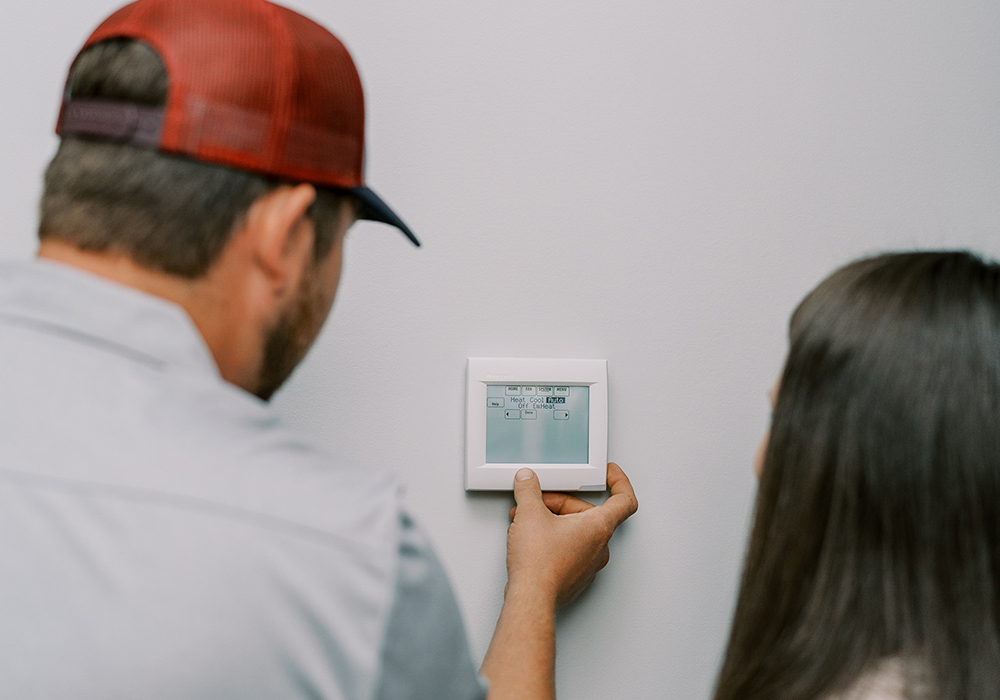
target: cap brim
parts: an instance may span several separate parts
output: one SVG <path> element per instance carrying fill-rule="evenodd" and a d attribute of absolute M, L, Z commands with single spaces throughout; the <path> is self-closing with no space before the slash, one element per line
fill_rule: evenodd
<path fill-rule="evenodd" d="M 358 219 L 376 221 L 391 225 L 399 229 L 417 248 L 421 245 L 419 241 L 408 227 L 376 193 L 366 186 L 349 189 L 351 193 L 357 197 L 360 203 Z"/>

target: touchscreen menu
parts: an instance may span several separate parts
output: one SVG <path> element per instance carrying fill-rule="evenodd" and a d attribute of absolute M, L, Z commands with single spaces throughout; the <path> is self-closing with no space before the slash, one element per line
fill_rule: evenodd
<path fill-rule="evenodd" d="M 487 385 L 486 463 L 557 464 L 585 464 L 589 462 L 589 386 L 535 385 Z"/>

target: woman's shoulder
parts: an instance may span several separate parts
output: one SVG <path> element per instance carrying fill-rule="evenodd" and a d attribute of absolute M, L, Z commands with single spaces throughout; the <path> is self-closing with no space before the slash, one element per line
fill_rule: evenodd
<path fill-rule="evenodd" d="M 926 686 L 921 668 L 917 663 L 896 657 L 891 657 L 881 661 L 870 670 L 861 676 L 844 692 L 826 697 L 826 700 L 920 700 L 927 697 Z"/>

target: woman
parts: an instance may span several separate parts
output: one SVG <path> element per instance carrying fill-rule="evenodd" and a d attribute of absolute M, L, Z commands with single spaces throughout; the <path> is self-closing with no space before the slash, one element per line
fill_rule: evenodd
<path fill-rule="evenodd" d="M 778 385 L 771 429 L 764 454 L 753 527 L 731 633 L 714 700 L 859 700 L 921 698 L 940 700 L 986 700 L 1000 697 L 1000 267 L 963 252 L 926 252 L 885 255 L 856 262 L 834 273 L 806 297 L 790 319 L 790 353 Z"/>

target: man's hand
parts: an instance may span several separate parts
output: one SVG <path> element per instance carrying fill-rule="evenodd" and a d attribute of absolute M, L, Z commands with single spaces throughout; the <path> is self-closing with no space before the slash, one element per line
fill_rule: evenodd
<path fill-rule="evenodd" d="M 541 493 L 537 476 L 529 469 L 521 469 L 515 477 L 514 490 L 516 505 L 511 511 L 507 550 L 508 590 L 516 589 L 549 599 L 557 606 L 565 605 L 574 599 L 594 580 L 596 573 L 609 562 L 608 542 L 619 525 L 637 511 L 638 503 L 629 480 L 617 464 L 608 463 L 608 479 L 611 495 L 603 504 L 597 506 L 563 493 Z"/>
<path fill-rule="evenodd" d="M 504 605 L 481 671 L 490 683 L 489 700 L 555 700 L 555 608 L 574 599 L 608 562 L 608 543 L 616 528 L 637 510 L 637 500 L 627 477 L 615 463 L 607 465 L 611 495 L 603 504 L 596 506 L 566 494 L 541 492 L 537 476 L 529 469 L 519 470 L 514 483 L 515 506 L 510 513 L 512 523 L 508 530 L 507 568 L 508 577 Z"/>

